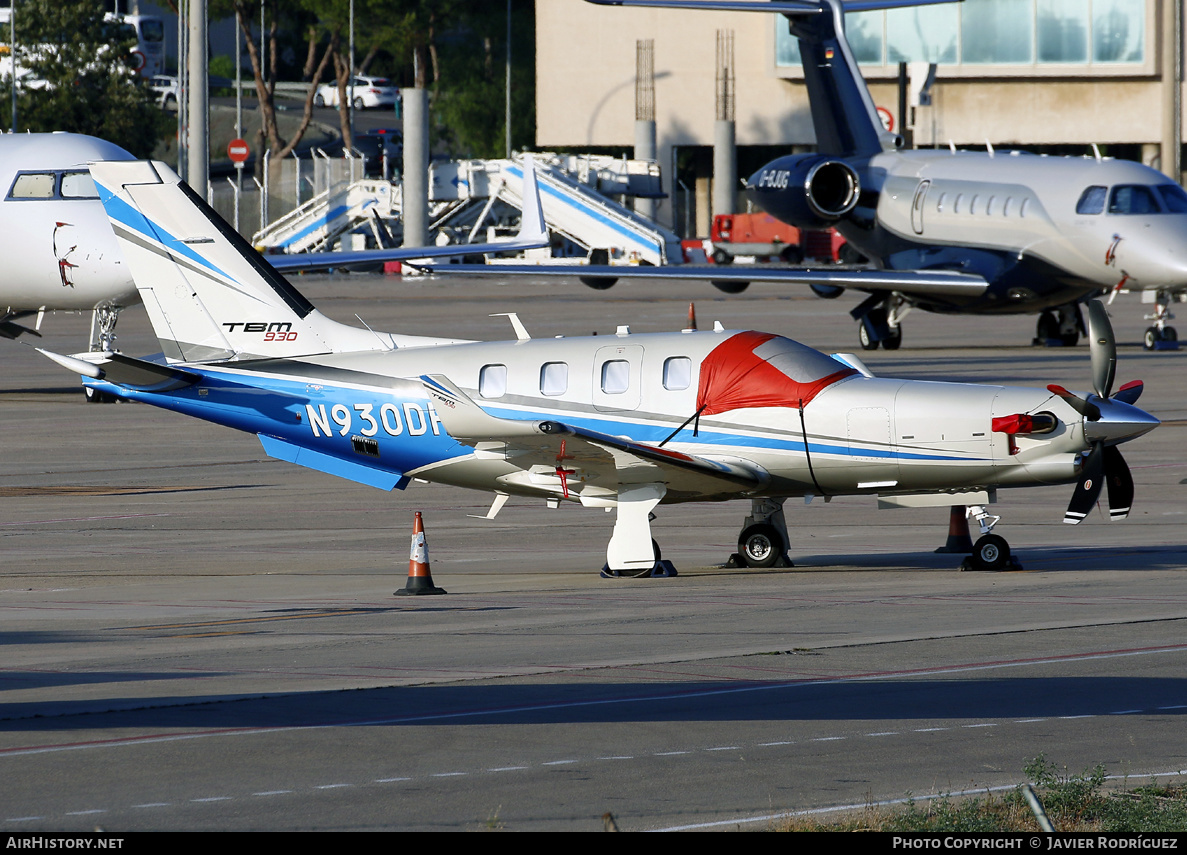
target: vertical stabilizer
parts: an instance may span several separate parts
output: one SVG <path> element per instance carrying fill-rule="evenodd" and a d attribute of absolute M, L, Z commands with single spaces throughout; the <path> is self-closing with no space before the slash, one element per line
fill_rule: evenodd
<path fill-rule="evenodd" d="M 839 0 L 822 0 L 820 15 L 787 15 L 791 31 L 798 39 L 817 143 L 817 152 L 838 157 L 871 156 L 896 147 L 896 136 L 883 128 L 865 82 L 860 73 L 844 31 L 843 9 Z"/>
<path fill-rule="evenodd" d="M 187 362 L 305 355 L 360 348 L 360 331 L 325 318 L 162 162 L 96 162 L 90 168 L 114 231 L 166 357 Z M 374 347 L 374 338 L 364 348 Z"/>

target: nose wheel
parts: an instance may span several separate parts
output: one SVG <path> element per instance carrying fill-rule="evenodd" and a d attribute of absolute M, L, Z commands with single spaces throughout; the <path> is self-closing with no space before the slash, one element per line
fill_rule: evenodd
<path fill-rule="evenodd" d="M 976 520 L 983 534 L 973 545 L 972 554 L 963 561 L 960 567 L 962 571 L 981 571 L 996 572 L 1008 570 L 1022 570 L 1022 564 L 1012 555 L 1009 544 L 1003 537 L 990 533 L 1001 517 L 989 515 L 984 506 L 969 506 L 968 515 Z"/>
<path fill-rule="evenodd" d="M 751 514 L 745 519 L 738 541 L 738 551 L 729 557 L 726 567 L 769 568 L 777 567 L 786 568 L 794 566 L 786 553 L 789 540 L 782 508 L 784 499 L 752 499 Z"/>

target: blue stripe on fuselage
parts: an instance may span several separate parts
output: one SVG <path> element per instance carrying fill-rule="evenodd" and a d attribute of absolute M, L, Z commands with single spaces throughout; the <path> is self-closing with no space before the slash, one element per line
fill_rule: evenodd
<path fill-rule="evenodd" d="M 165 394 L 126 389 L 106 382 L 83 379 L 87 386 L 253 434 L 263 434 L 362 465 L 393 472 L 408 473 L 433 464 L 470 455 L 473 449 L 454 440 L 437 421 L 428 396 L 406 395 L 310 380 L 291 380 L 190 366 L 186 369 L 203 375 L 203 380 L 192 386 Z M 621 418 L 491 407 L 485 409 L 490 415 L 505 419 L 535 421 L 550 419 L 613 436 L 628 435 L 637 441 L 658 444 L 671 433 L 671 425 L 626 421 Z M 804 453 L 803 440 L 702 429 L 696 438 L 688 427 L 675 438 L 694 453 L 709 454 L 720 448 L 749 448 Z M 988 462 L 984 458 L 872 448 L 856 448 L 820 441 L 809 443 L 810 454 L 908 461 Z M 357 454 L 351 440 L 358 435 L 378 441 L 379 458 Z"/>

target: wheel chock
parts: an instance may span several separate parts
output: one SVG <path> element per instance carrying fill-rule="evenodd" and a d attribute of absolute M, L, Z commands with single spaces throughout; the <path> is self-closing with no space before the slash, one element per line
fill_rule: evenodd
<path fill-rule="evenodd" d="M 728 569 L 761 569 L 759 568 L 750 568 L 744 561 L 739 553 L 732 553 L 723 566 Z M 764 569 L 789 568 L 793 568 L 796 566 L 785 551 L 770 567 Z"/>
<path fill-rule="evenodd" d="M 679 574 L 671 561 L 665 559 L 657 561 L 651 568 L 643 570 L 629 570 L 623 571 L 611 569 L 608 564 L 604 564 L 600 574 L 602 578 L 668 578 L 675 577 Z"/>

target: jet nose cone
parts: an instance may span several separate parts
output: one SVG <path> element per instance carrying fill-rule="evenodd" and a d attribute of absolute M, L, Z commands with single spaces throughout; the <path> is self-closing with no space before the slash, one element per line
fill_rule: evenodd
<path fill-rule="evenodd" d="M 1103 442 L 1114 444 L 1130 440 L 1145 434 L 1160 425 L 1160 420 L 1148 413 L 1134 406 L 1113 400 L 1103 400 L 1093 396 L 1089 399 L 1101 410 L 1101 418 L 1096 421 L 1085 421 L 1085 438 L 1091 442 Z"/>

